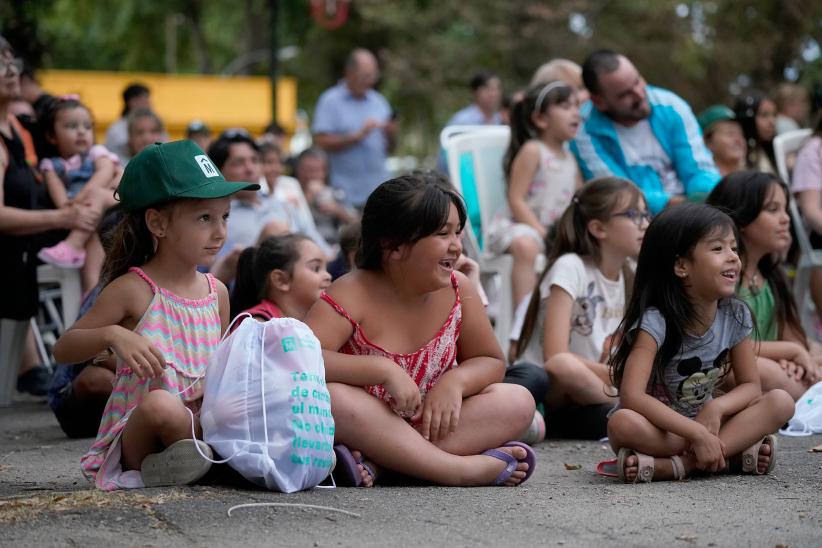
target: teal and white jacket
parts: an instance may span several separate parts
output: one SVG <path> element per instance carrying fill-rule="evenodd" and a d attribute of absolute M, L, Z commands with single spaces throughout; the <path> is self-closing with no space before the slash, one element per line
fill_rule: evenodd
<path fill-rule="evenodd" d="M 647 91 L 651 112 L 648 119 L 653 133 L 670 159 L 688 198 L 692 200 L 703 200 L 720 179 L 711 154 L 705 145 L 696 119 L 689 105 L 674 93 L 664 89 L 648 86 Z M 671 196 L 664 190 L 661 179 L 655 170 L 649 165 L 628 165 L 612 120 L 607 116 L 589 104 L 588 115 L 571 146 L 585 180 L 605 176 L 616 176 L 632 180 L 644 193 L 648 207 L 653 213 L 657 213 L 664 208 Z"/>

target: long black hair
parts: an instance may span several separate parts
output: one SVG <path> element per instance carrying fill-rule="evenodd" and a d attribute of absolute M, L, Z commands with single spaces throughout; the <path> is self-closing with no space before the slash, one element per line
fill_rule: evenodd
<path fill-rule="evenodd" d="M 556 236 L 546 266 L 539 277 L 531 297 L 521 332 L 517 341 L 516 354 L 517 359 L 524 353 L 537 326 L 540 303 L 542 299 L 540 285 L 553 265 L 559 257 L 567 253 L 574 253 L 582 257 L 590 257 L 597 264 L 601 258 L 598 240 L 591 235 L 588 229 L 588 223 L 592 220 L 607 221 L 626 198 L 630 199 L 627 208 L 637 208 L 641 199 L 641 192 L 631 181 L 615 177 L 604 177 L 587 182 L 576 192 L 572 201 L 556 224 Z M 623 274 L 626 285 L 626 300 L 630 293 L 632 277 L 629 269 L 623 268 Z"/>
<path fill-rule="evenodd" d="M 780 179 L 772 174 L 756 171 L 738 171 L 728 175 L 720 181 L 707 198 L 705 202 L 726 211 L 740 231 L 756 220 L 762 211 L 772 186 L 777 186 L 784 194 L 787 206 L 790 202 L 791 196 L 787 185 Z M 807 339 L 801 324 L 795 301 L 784 274 L 772 254 L 768 253 L 761 258 L 757 266 L 764 279 L 768 282 L 774 295 L 779 337 L 783 337 L 783 329 L 786 325 L 799 334 L 806 347 Z M 740 240 L 740 247 L 743 263 L 745 262 L 744 240 Z"/>
<path fill-rule="evenodd" d="M 295 264 L 299 259 L 299 244 L 303 241 L 310 241 L 309 237 L 299 234 L 285 234 L 265 238 L 259 245 L 246 248 L 241 254 L 238 261 L 236 277 L 230 300 L 231 306 L 231 318 L 235 317 L 240 313 L 260 303 L 267 296 L 269 275 L 274 270 L 281 270 L 291 276 Z"/>
<path fill-rule="evenodd" d="M 735 101 L 733 109 L 737 119 L 742 127 L 747 146 L 746 166 L 750 168 L 756 168 L 758 152 L 760 148 L 764 151 L 774 169 L 777 167 L 772 139 L 764 142 L 759 134 L 756 122 L 756 117 L 763 101 L 773 101 L 763 91 L 753 89 L 739 96 Z"/>
<path fill-rule="evenodd" d="M 553 105 L 559 104 L 570 99 L 575 92 L 573 88 L 564 82 L 556 80 L 545 84 L 539 84 L 531 87 L 527 90 L 524 98 L 513 105 L 510 116 L 511 136 L 510 143 L 505 155 L 503 165 L 507 180 L 510 176 L 511 166 L 518 152 L 527 141 L 539 137 L 538 130 L 534 124 L 533 118 L 534 114 L 541 114 L 545 112 Z"/>
<path fill-rule="evenodd" d="M 612 384 L 619 389 L 624 373 L 625 367 L 635 339 L 630 330 L 638 327 L 646 310 L 651 307 L 657 308 L 665 320 L 666 329 L 665 338 L 654 359 L 651 380 L 654 385 L 664 386 L 663 377 L 664 368 L 682 351 L 684 333 L 693 329 L 696 316 L 693 304 L 687 295 L 684 283 L 674 272 L 675 262 L 681 258 L 690 258 L 698 242 L 718 231 L 736 233 L 734 222 L 727 214 L 709 205 L 692 203 L 684 203 L 666 209 L 656 216 L 646 230 L 638 259 L 632 294 L 623 319 L 618 330 L 623 335 L 615 353 L 610 360 Z"/>
<path fill-rule="evenodd" d="M 395 249 L 406 244 L 412 244 L 437 232 L 447 222 L 451 204 L 456 207 L 459 218 L 459 230 L 464 227 L 467 217 L 466 208 L 460 195 L 450 187 L 450 183 L 440 173 L 432 171 L 417 171 L 384 182 L 372 192 L 365 205 L 361 221 L 361 233 L 360 246 L 356 255 L 357 268 L 368 270 L 381 270 L 384 251 Z"/>

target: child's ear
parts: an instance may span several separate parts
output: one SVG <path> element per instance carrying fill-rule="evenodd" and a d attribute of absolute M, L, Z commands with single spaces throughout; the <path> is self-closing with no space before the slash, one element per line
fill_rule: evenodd
<path fill-rule="evenodd" d="M 387 250 L 388 259 L 393 260 L 401 260 L 405 256 L 407 249 L 407 245 L 403 245 Z"/>
<path fill-rule="evenodd" d="M 168 214 L 164 211 L 156 210 L 158 209 L 149 208 L 145 214 L 145 224 L 154 237 L 161 238 L 165 236 L 169 223 Z"/>
<path fill-rule="evenodd" d="M 273 269 L 269 275 L 269 281 L 270 287 L 282 292 L 286 292 L 290 290 L 290 276 L 285 271 L 278 269 Z"/>
<path fill-rule="evenodd" d="M 44 134 L 46 139 L 48 143 L 56 146 L 57 145 L 56 136 L 53 132 L 49 131 L 51 132 L 47 132 Z"/>
<path fill-rule="evenodd" d="M 688 275 L 688 266 L 686 261 L 681 257 L 677 257 L 674 264 L 674 272 L 677 277 L 682 278 L 686 278 Z"/>
<path fill-rule="evenodd" d="M 547 124 L 542 115 L 542 114 L 534 110 L 531 114 L 531 121 L 533 125 L 537 128 L 543 130 L 547 128 Z"/>
<path fill-rule="evenodd" d="M 594 238 L 598 240 L 602 240 L 607 238 L 607 232 L 603 222 L 594 218 L 587 223 L 587 230 Z"/>

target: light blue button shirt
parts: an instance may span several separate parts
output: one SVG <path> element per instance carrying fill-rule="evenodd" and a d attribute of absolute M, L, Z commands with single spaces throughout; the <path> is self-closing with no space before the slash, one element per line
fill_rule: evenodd
<path fill-rule="evenodd" d="M 347 203 L 357 206 L 362 206 L 372 191 L 390 177 L 385 165 L 388 152 L 388 141 L 383 131 L 375 128 L 364 139 L 349 147 L 339 151 L 329 153 L 329 173 L 331 186 L 344 190 Z M 360 131 L 367 119 L 374 119 L 381 123 L 390 121 L 391 109 L 385 98 L 375 90 L 370 90 L 362 97 L 354 97 L 343 80 L 321 95 L 316 107 L 312 128 L 313 133 L 324 133 L 340 135 L 350 135 Z"/>

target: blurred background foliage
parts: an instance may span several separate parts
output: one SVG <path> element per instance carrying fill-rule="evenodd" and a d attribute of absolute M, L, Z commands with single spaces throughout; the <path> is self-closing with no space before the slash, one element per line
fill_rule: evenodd
<path fill-rule="evenodd" d="M 298 78 L 300 106 L 311 112 L 319 94 L 341 76 L 344 57 L 358 45 L 374 50 L 382 64 L 381 90 L 400 114 L 403 151 L 425 157 L 435 149 L 438 130 L 453 112 L 471 101 L 467 83 L 474 72 L 484 68 L 499 73 L 507 92 L 526 86 L 535 68 L 553 57 L 564 57 L 579 62 L 593 49 L 605 47 L 621 51 L 631 58 L 650 83 L 675 90 L 690 102 L 696 111 L 716 102 L 729 102 L 734 94 L 751 86 L 767 90 L 783 80 L 796 81 L 813 91 L 822 85 L 822 1 L 806 0 L 352 0 L 347 22 L 335 31 L 321 27 L 311 17 L 310 0 L 21 0 L 0 3 L 0 30 L 36 68 L 52 68 L 221 74 L 267 74 L 271 37 L 270 12 L 272 4 L 278 4 L 277 40 L 280 60 L 279 73 Z"/>

